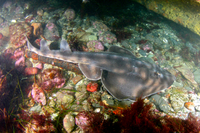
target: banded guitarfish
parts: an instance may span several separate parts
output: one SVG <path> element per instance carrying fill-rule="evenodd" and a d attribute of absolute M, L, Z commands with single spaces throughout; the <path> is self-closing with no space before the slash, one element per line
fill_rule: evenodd
<path fill-rule="evenodd" d="M 27 39 L 28 50 L 29 50 L 41 56 L 73 63 L 78 63 L 78 65 L 83 74 L 90 80 L 97 80 L 101 79 L 102 83 L 106 89 L 111 95 L 120 100 L 125 99 L 134 100 L 138 97 L 145 97 L 161 91 L 171 86 L 175 79 L 175 77 L 169 72 L 152 63 L 146 61 L 142 61 L 134 56 L 130 51 L 120 47 L 116 46 L 111 46 L 107 52 L 72 52 L 66 40 L 62 39 L 60 45 L 60 50 L 50 50 L 49 46 L 48 46 L 46 41 L 42 39 L 40 43 L 40 49 L 35 48 Z"/>

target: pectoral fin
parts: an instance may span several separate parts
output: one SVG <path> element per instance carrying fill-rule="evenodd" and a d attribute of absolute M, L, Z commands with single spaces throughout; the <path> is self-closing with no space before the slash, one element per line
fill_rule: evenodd
<path fill-rule="evenodd" d="M 99 80 L 101 78 L 102 70 L 101 69 L 97 67 L 92 65 L 80 64 L 79 63 L 79 67 L 82 72 L 84 75 L 86 77 L 90 80 Z"/>

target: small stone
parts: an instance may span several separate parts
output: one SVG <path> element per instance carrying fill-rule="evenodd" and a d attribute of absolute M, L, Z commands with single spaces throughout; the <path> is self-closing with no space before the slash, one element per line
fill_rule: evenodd
<path fill-rule="evenodd" d="M 57 92 L 56 95 L 57 99 L 57 103 L 64 104 L 62 105 L 67 105 L 73 102 L 74 101 L 74 97 L 72 95 L 68 95 L 66 92 L 62 91 L 61 92 Z"/>
<path fill-rule="evenodd" d="M 194 111 L 194 103 L 192 102 L 187 102 L 183 105 L 189 110 Z"/>
<path fill-rule="evenodd" d="M 200 112 L 200 105 L 196 105 L 198 106 L 195 106 L 195 110 L 199 112 Z"/>
<path fill-rule="evenodd" d="M 182 67 L 177 67 L 176 69 L 182 73 L 182 75 L 192 83 L 193 83 L 194 86 L 197 87 L 197 82 L 195 80 L 194 73 L 193 75 L 191 68 L 190 70 L 189 66 L 184 63 L 184 64 L 180 66 Z"/>
<path fill-rule="evenodd" d="M 40 106 L 39 104 L 30 108 L 30 112 L 41 112 L 42 110 L 41 104 Z"/>
<path fill-rule="evenodd" d="M 114 101 L 113 97 L 107 94 L 104 95 L 103 94 L 101 98 L 102 102 L 106 105 L 110 105 L 108 106 L 114 105 Z"/>
<path fill-rule="evenodd" d="M 184 102 L 180 100 L 176 100 L 178 101 L 172 101 L 171 103 L 173 109 L 175 109 L 173 110 L 177 112 L 181 110 L 182 108 L 183 110 Z"/>
<path fill-rule="evenodd" d="M 82 92 L 86 92 L 87 90 L 86 89 L 86 85 L 82 84 L 80 85 L 78 85 L 77 90 L 78 91 Z"/>
<path fill-rule="evenodd" d="M 28 76 L 37 74 L 38 73 L 38 69 L 34 67 L 26 67 L 24 71 L 24 75 Z"/>
<path fill-rule="evenodd" d="M 88 41 L 97 40 L 97 36 L 95 35 L 90 35 L 88 39 L 90 40 Z"/>
<path fill-rule="evenodd" d="M 170 107 L 168 103 L 159 95 L 156 94 L 150 97 L 150 101 L 154 103 L 157 108 L 166 113 L 168 113 L 170 111 Z"/>
<path fill-rule="evenodd" d="M 86 92 L 76 92 L 75 95 L 77 102 L 77 104 L 79 104 L 83 101 L 88 97 L 88 93 Z"/>
<path fill-rule="evenodd" d="M 0 24 L 4 22 L 4 20 L 1 16 L 0 19 Z"/>
<path fill-rule="evenodd" d="M 200 83 L 200 69 L 199 69 L 195 71 L 194 74 L 194 78 L 197 83 Z"/>
<path fill-rule="evenodd" d="M 75 121 L 74 117 L 70 114 L 68 114 L 64 117 L 63 122 L 63 126 L 65 130 L 69 133 L 73 130 L 75 125 Z"/>
<path fill-rule="evenodd" d="M 83 108 L 85 111 L 93 111 L 93 108 L 90 103 L 88 103 L 87 99 L 82 102 Z"/>
<path fill-rule="evenodd" d="M 72 81 L 75 85 L 76 84 L 82 79 L 82 76 L 78 75 L 72 79 Z"/>
<path fill-rule="evenodd" d="M 38 9 L 40 10 L 37 10 L 37 15 L 39 16 L 43 16 L 44 12 L 42 9 Z"/>

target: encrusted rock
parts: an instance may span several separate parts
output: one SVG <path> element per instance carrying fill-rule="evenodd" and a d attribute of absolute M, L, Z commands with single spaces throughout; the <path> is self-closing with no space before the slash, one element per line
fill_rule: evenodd
<path fill-rule="evenodd" d="M 82 79 L 82 76 L 80 75 L 78 75 L 72 79 L 73 83 L 76 84 Z"/>
<path fill-rule="evenodd" d="M 194 103 L 192 102 L 187 102 L 183 105 L 189 110 L 194 111 Z"/>
<path fill-rule="evenodd" d="M 73 102 L 74 101 L 74 97 L 72 95 L 68 95 L 66 91 L 60 91 L 56 93 L 57 101 L 57 103 L 59 103 L 63 105 L 67 105 Z"/>
<path fill-rule="evenodd" d="M 88 97 L 88 93 L 86 92 L 76 92 L 75 95 L 77 102 L 77 104 L 79 104 L 83 101 Z"/>
<path fill-rule="evenodd" d="M 75 125 L 75 120 L 72 114 L 70 113 L 66 115 L 63 120 L 63 126 L 65 130 L 69 133 L 72 131 Z"/>
<path fill-rule="evenodd" d="M 183 76 L 191 82 L 192 82 L 195 87 L 197 87 L 197 83 L 194 78 L 194 73 L 193 75 L 192 71 L 189 67 L 189 65 L 188 67 L 185 63 L 179 67 L 175 68 L 181 72 Z"/>
<path fill-rule="evenodd" d="M 184 102 L 181 100 L 173 100 L 171 103 L 173 109 L 177 112 L 181 110 L 181 108 L 182 110 L 184 106 Z"/>
<path fill-rule="evenodd" d="M 150 97 L 150 101 L 154 103 L 156 106 L 157 107 L 164 112 L 167 113 L 170 111 L 170 107 L 168 103 L 159 95 L 156 94 Z"/>

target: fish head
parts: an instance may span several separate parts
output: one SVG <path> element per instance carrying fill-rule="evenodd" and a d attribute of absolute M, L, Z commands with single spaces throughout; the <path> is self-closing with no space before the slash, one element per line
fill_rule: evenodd
<path fill-rule="evenodd" d="M 102 74 L 102 82 L 104 86 L 110 94 L 119 100 L 127 99 L 132 100 L 134 100 L 139 97 L 146 97 L 159 92 L 168 88 L 172 85 L 175 79 L 175 76 L 174 76 L 169 72 L 165 69 L 161 68 L 157 65 L 146 62 L 137 61 L 137 63 L 135 63 L 135 66 L 133 72 L 129 73 L 117 73 L 106 71 L 104 70 Z"/>
<path fill-rule="evenodd" d="M 164 87 L 165 89 L 170 87 L 173 83 L 175 79 L 176 79 L 174 75 L 173 75 L 168 71 L 166 70 L 168 69 L 164 69 L 154 64 L 153 64 L 151 69 L 149 69 L 149 75 L 148 79 L 152 79 L 153 80 L 159 82 L 160 86 L 161 84 L 163 89 Z M 155 83 L 157 82 L 153 82 Z"/>

